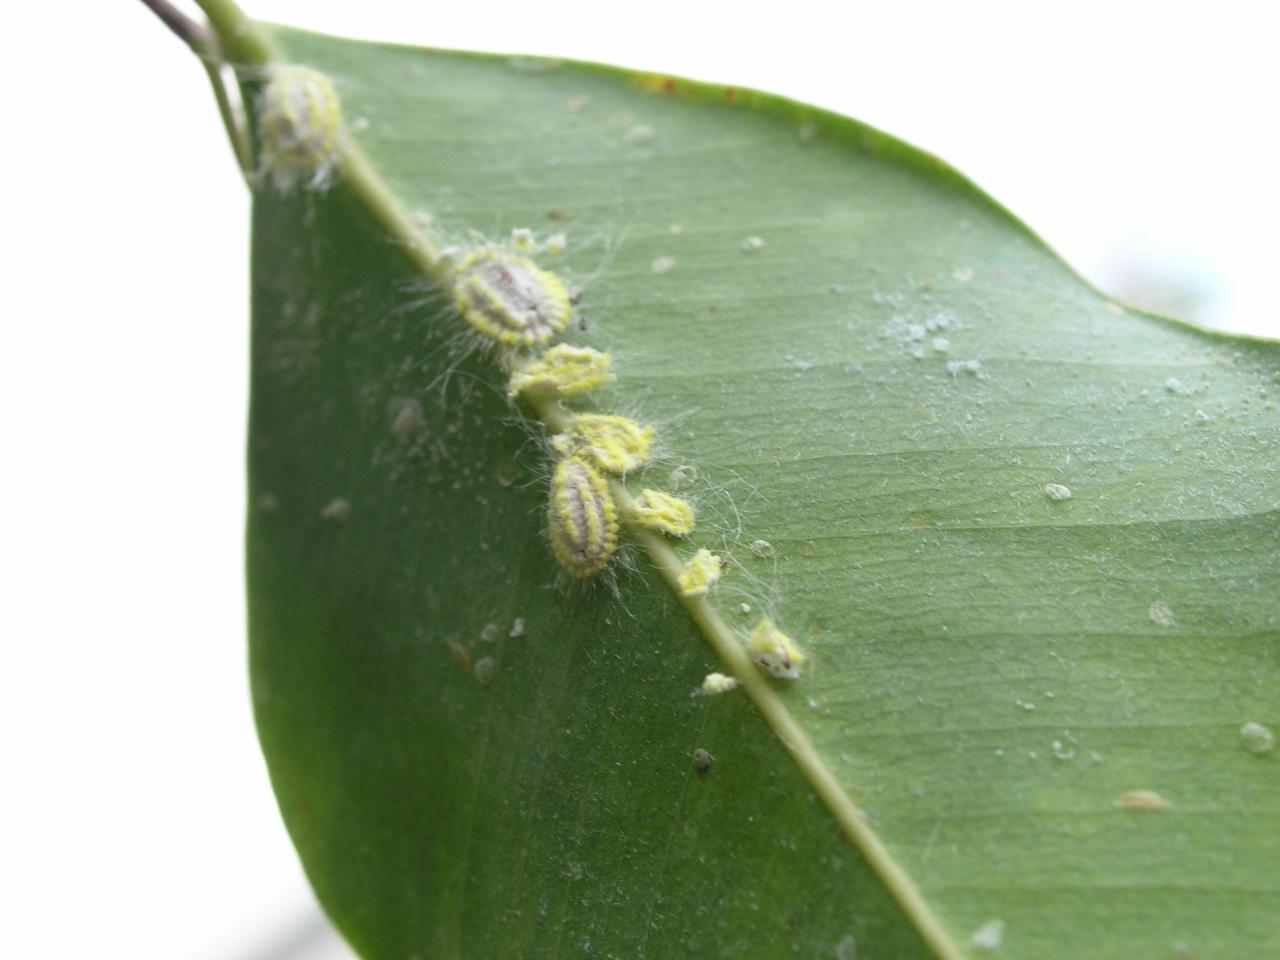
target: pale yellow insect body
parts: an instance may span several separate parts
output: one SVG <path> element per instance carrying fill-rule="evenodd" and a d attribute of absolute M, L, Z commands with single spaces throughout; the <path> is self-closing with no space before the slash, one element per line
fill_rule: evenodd
<path fill-rule="evenodd" d="M 680 537 L 688 534 L 694 529 L 694 513 L 692 505 L 687 501 L 673 495 L 651 489 L 644 489 L 635 501 L 634 516 L 635 520 L 643 525 L 672 536 Z"/>
<path fill-rule="evenodd" d="M 557 451 L 566 454 L 575 453 L 588 459 L 603 471 L 622 476 L 642 467 L 648 460 L 655 433 L 652 427 L 643 427 L 634 420 L 615 415 L 583 413 L 575 416 L 571 431 L 552 438 L 552 443 Z"/>
<path fill-rule="evenodd" d="M 706 549 L 699 549 L 685 565 L 678 577 L 679 590 L 682 596 L 690 597 L 705 595 L 719 579 L 723 571 L 723 559 Z"/>
<path fill-rule="evenodd" d="M 513 397 L 526 392 L 543 393 L 552 396 L 565 397 L 587 392 L 611 380 L 610 355 L 593 349 L 558 343 L 512 376 L 509 387 L 509 395 Z"/>
<path fill-rule="evenodd" d="M 799 675 L 799 667 L 808 659 L 790 637 L 779 629 L 770 618 L 764 617 L 759 622 L 748 639 L 747 646 L 756 662 L 772 675 L 780 679 L 797 679 Z"/>

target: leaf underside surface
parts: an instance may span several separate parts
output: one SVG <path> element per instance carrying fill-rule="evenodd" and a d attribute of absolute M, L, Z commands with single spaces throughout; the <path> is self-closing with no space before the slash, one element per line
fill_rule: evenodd
<path fill-rule="evenodd" d="M 617 381 L 575 407 L 627 414 L 658 426 L 660 453 L 629 486 L 666 489 L 671 471 L 692 465 L 698 525 L 685 551 L 707 546 L 732 560 L 714 598 L 727 621 L 745 632 L 769 612 L 810 655 L 804 676 L 778 694 L 962 951 L 984 924 L 1003 922 L 1000 958 L 1248 958 L 1280 955 L 1280 757 L 1243 748 L 1242 723 L 1280 724 L 1280 416 L 1277 344 L 1214 335 L 1119 306 L 1086 286 L 1022 225 L 938 160 L 857 123 L 772 96 L 585 65 L 371 45 L 273 29 L 288 59 L 326 72 L 340 94 L 346 126 L 398 200 L 454 244 L 501 241 L 516 227 L 567 235 L 565 253 L 537 258 L 582 295 L 568 341 L 611 352 Z M 501 369 L 341 178 L 327 191 L 255 189 L 249 563 L 252 682 L 258 726 L 283 814 L 321 903 L 366 958 L 930 958 L 915 916 L 897 903 L 746 696 L 690 697 L 705 674 L 723 666 L 639 549 L 627 548 L 608 583 L 567 583 L 544 535 L 549 461 L 539 423 L 507 398 Z M 1168 809 L 1125 810 L 1121 796 L 1155 791 Z M 690 759 L 699 747 L 715 759 L 701 774 Z"/>

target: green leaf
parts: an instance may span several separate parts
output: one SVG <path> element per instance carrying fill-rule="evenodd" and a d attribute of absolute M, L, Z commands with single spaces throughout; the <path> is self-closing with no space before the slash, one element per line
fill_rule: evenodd
<path fill-rule="evenodd" d="M 992 954 L 1009 958 L 1259 958 L 1280 952 L 1280 793 L 1276 753 L 1247 750 L 1242 724 L 1280 724 L 1280 424 L 1277 344 L 1211 334 L 1119 306 L 1085 285 L 1025 228 L 943 163 L 858 123 L 768 95 L 586 65 L 369 45 L 280 30 L 271 35 L 286 59 L 327 73 L 367 166 L 347 165 L 329 190 L 255 188 L 249 573 L 252 676 L 259 729 L 284 817 L 323 905 L 364 957 L 920 957 Z M 394 205 L 421 215 L 425 235 L 464 246 L 504 240 L 514 227 L 567 235 L 567 251 L 538 259 L 582 293 L 570 342 L 610 352 L 617 382 L 573 407 L 625 413 L 658 427 L 660 456 L 627 486 L 664 488 L 681 467 L 700 518 L 680 557 L 705 546 L 732 559 L 709 604 L 682 606 L 668 584 L 670 549 L 634 533 L 604 582 L 573 583 L 557 567 L 544 535 L 550 456 L 536 410 L 506 398 L 506 375 L 420 266 L 427 258 L 386 229 Z M 714 611 L 742 637 L 768 612 L 810 657 L 797 682 L 764 680 L 726 638 Z M 748 693 L 690 697 L 710 670 L 743 673 Z M 1158 794 L 1166 809 L 1131 809 L 1136 791 Z"/>

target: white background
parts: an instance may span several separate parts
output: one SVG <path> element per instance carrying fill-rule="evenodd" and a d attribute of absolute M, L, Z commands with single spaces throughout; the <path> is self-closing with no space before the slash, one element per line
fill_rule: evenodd
<path fill-rule="evenodd" d="M 0 631 L 0 895 L 5 953 L 21 958 L 190 958 L 194 960 L 340 956 L 340 947 L 315 940 L 320 921 L 277 816 L 252 730 L 245 676 L 241 571 L 246 355 L 247 199 L 195 60 L 137 1 L 46 2 L 8 11 L 3 65 L 4 149 L 0 158 Z M 1280 97 L 1280 5 L 1251 2 L 855 2 L 717 3 L 694 0 L 468 0 L 461 2 L 242 0 L 253 15 L 317 29 L 426 44 L 595 59 L 769 89 L 848 113 L 929 148 L 971 175 L 1107 290 L 1238 331 L 1280 335 L 1275 295 Z"/>

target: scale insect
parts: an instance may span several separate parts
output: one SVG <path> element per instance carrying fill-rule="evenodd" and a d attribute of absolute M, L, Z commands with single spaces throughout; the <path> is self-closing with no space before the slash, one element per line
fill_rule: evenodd
<path fill-rule="evenodd" d="M 576 454 L 588 459 L 602 471 L 623 477 L 645 465 L 648 460 L 655 433 L 654 427 L 641 427 L 636 421 L 616 415 L 583 413 L 575 416 L 571 431 L 554 436 L 551 441 L 553 448 L 565 455 Z"/>
<path fill-rule="evenodd" d="M 618 526 L 617 510 L 607 482 L 596 468 L 583 460 L 570 457 L 559 460 L 553 477 L 548 512 L 548 528 L 553 552 L 563 568 L 572 575 L 581 578 L 591 577 L 605 568 L 617 548 Z"/>
<path fill-rule="evenodd" d="M 723 558 L 704 548 L 699 550 L 686 563 L 678 577 L 679 590 L 682 596 L 691 597 L 705 595 L 719 579 L 724 569 Z"/>
<path fill-rule="evenodd" d="M 555 275 L 541 269 L 528 258 L 495 249 L 484 248 L 471 252 L 454 268 L 453 281 L 454 299 L 463 316 L 472 327 L 492 340 L 507 346 L 534 346 L 542 344 L 565 329 L 571 319 L 572 307 L 570 297 L 562 281 Z"/>
<path fill-rule="evenodd" d="M 305 66 L 289 65 L 273 67 L 259 101 L 258 127 L 261 144 L 261 167 L 280 191 L 288 191 L 301 182 L 309 189 L 322 189 L 329 184 L 338 162 L 338 140 L 341 123 L 341 107 L 336 91 L 325 74 Z"/>
<path fill-rule="evenodd" d="M 793 679 L 799 678 L 799 667 L 808 659 L 790 637 L 779 629 L 769 617 L 762 617 L 748 639 L 747 646 L 755 661 L 776 679 Z"/>
<path fill-rule="evenodd" d="M 610 355 L 587 347 L 578 347 L 567 344 L 559 344 L 550 348 L 539 358 L 533 361 L 512 376 L 509 387 L 509 396 L 513 397 L 526 392 L 543 393 L 551 396 L 566 397 L 590 391 L 613 379 L 610 369 Z"/>
<path fill-rule="evenodd" d="M 635 499 L 634 519 L 642 525 L 674 537 L 687 536 L 694 528 L 694 511 L 692 506 L 687 500 L 663 492 L 647 488 Z"/>

